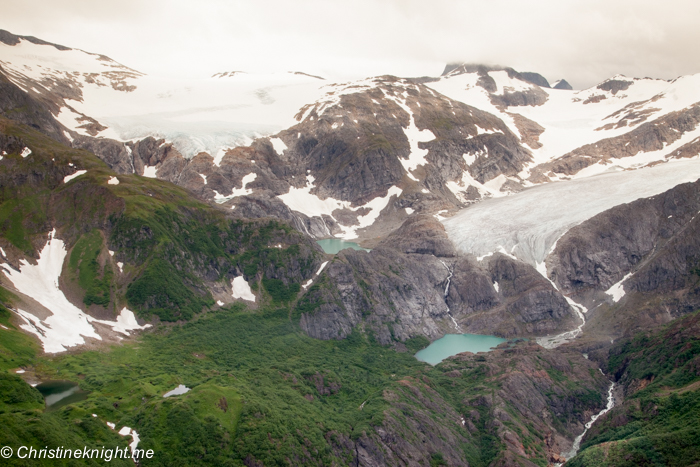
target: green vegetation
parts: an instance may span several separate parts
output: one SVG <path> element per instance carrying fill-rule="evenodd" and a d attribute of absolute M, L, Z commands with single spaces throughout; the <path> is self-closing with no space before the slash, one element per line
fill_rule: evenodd
<path fill-rule="evenodd" d="M 112 278 L 113 274 L 111 264 L 107 261 L 102 267 L 98 262 L 98 258 L 103 249 L 103 239 L 98 230 L 94 230 L 80 238 L 74 247 L 69 259 L 69 267 L 72 273 L 77 276 L 80 287 L 86 292 L 83 300 L 86 305 L 97 304 L 107 308 L 111 300 Z"/>
<path fill-rule="evenodd" d="M 42 412 L 35 410 L 19 411 L 0 413 L 0 424 L 3 428 L 0 432 L 0 445 L 12 447 L 14 451 L 20 446 L 31 446 L 38 450 L 46 448 L 53 449 L 60 447 L 72 449 L 84 448 L 100 450 L 104 447 L 128 448 L 129 439 L 120 436 L 103 422 L 79 409 L 68 407 L 63 410 L 55 412 Z M 3 460 L 3 465 L 12 466 L 74 466 L 78 465 L 93 466 L 104 466 L 106 461 L 99 459 L 34 459 L 30 460 L 15 457 Z M 132 459 L 112 459 L 108 465 L 133 467 L 134 463 Z"/>
<path fill-rule="evenodd" d="M 425 338 L 414 338 L 395 348 L 379 346 L 371 334 L 357 328 L 344 340 L 321 341 L 310 338 L 299 329 L 299 315 L 316 311 L 316 296 L 336 293 L 322 277 L 297 301 L 301 283 L 313 275 L 322 259 L 314 244 L 286 224 L 266 219 L 246 221 L 227 218 L 227 212 L 197 201 L 187 191 L 169 183 L 132 175 L 119 175 L 119 185 L 106 185 L 113 173 L 92 154 L 63 147 L 31 129 L 0 119 L 0 130 L 21 140 L 33 150 L 29 158 L 9 156 L 0 167 L 0 234 L 13 246 L 33 257 L 52 227 L 71 250 L 67 268 L 71 280 L 84 291 L 85 305 L 127 304 L 141 317 L 159 318 L 160 325 L 121 345 L 97 350 L 38 356 L 38 344 L 14 327 L 8 305 L 16 299 L 0 287 L 0 343 L 0 424 L 0 445 L 123 447 L 129 442 L 106 425 L 137 427 L 141 440 L 139 447 L 157 452 L 153 459 L 144 459 L 140 465 L 349 465 L 356 455 L 354 442 L 361 438 L 375 444 L 380 426 L 391 427 L 400 437 L 411 437 L 422 422 L 445 428 L 442 448 L 420 453 L 430 465 L 446 465 L 454 451 L 475 467 L 500 462 L 504 447 L 492 422 L 494 409 L 483 401 L 500 391 L 500 370 L 480 356 L 466 362 L 429 367 L 413 358 L 413 353 L 428 344 Z M 89 393 L 88 398 L 45 412 L 36 391 L 9 371 L 21 366 L 43 380 L 70 380 Z M 259 296 L 254 311 L 238 304 L 201 313 L 215 303 L 208 288 L 242 274 Z M 518 423 L 507 426 L 519 434 L 532 461 L 544 466 L 543 434 L 524 430 Z M 161 397 L 181 383 L 192 389 L 182 396 Z M 371 146 L 380 151 L 393 143 L 377 134 Z M 473 428 L 455 422 L 455 414 L 470 414 Z M 88 172 L 67 184 L 63 182 L 65 176 L 82 168 Z M 561 387 L 572 384 L 563 373 L 551 373 Z M 125 262 L 124 273 L 117 274 L 113 261 Z M 90 460 L 65 465 L 93 465 Z M 116 252 L 115 259 L 106 254 L 106 248 Z M 513 407 L 503 409 L 516 418 Z"/>
<path fill-rule="evenodd" d="M 203 298 L 199 297 L 189 288 L 184 285 L 181 276 L 172 264 L 157 257 L 150 262 L 141 276 L 129 285 L 126 295 L 129 305 L 139 310 L 147 309 L 140 314 L 147 318 L 154 314 L 164 321 L 189 320 L 204 307 L 212 305 L 214 301 L 209 297 Z"/>
<path fill-rule="evenodd" d="M 9 308 L 15 296 L 2 287 L 0 287 L 0 324 L 5 327 L 0 329 L 0 371 L 26 366 L 32 364 L 35 360 L 39 347 L 35 340 L 26 334 L 17 330 L 11 321 L 12 314 Z"/>
<path fill-rule="evenodd" d="M 300 290 L 300 286 L 298 283 L 294 283 L 287 286 L 280 279 L 271 279 L 263 278 L 262 283 L 265 289 L 270 295 L 274 303 L 286 303 L 296 297 Z"/>
<path fill-rule="evenodd" d="M 700 311 L 673 322 L 657 333 L 644 333 L 614 347 L 610 352 L 609 371 L 620 376 L 620 381 L 632 388 L 623 405 L 614 408 L 610 415 L 598 422 L 584 441 L 581 452 L 566 465 L 576 466 L 610 465 L 619 466 L 656 465 L 683 466 L 700 464 L 700 370 Z"/>
<path fill-rule="evenodd" d="M 350 461 L 355 453 L 346 451 L 338 436 L 358 437 L 374 433 L 374 426 L 381 425 L 392 403 L 384 396 L 387 390 L 404 398 L 414 394 L 403 389 L 406 381 L 422 381 L 458 410 L 474 409 L 468 402 L 482 392 L 476 387 L 486 384 L 482 365 L 460 379 L 444 375 L 444 369 L 429 367 L 417 361 L 411 352 L 401 353 L 375 343 L 372 339 L 357 332 L 340 341 L 321 341 L 307 337 L 289 317 L 289 307 L 263 306 L 254 314 L 240 304 L 202 315 L 187 324 L 160 326 L 132 342 L 105 350 L 43 357 L 33 363 L 43 379 L 63 379 L 79 382 L 83 390 L 91 391 L 87 399 L 41 415 L 43 426 L 52 427 L 63 436 L 79 436 L 79 445 L 106 442 L 102 431 L 88 431 L 93 412 L 103 426 L 105 421 L 138 428 L 142 449 L 154 449 L 158 455 L 141 465 L 241 465 L 245 459 L 254 459 L 267 465 L 292 464 L 316 465 L 338 463 L 338 451 Z M 487 426 L 487 411 L 478 426 L 484 431 L 461 447 L 472 465 L 487 465 L 500 451 L 500 443 Z M 15 426 L 39 416 L 35 413 L 13 412 L 10 422 L 14 438 L 9 445 L 25 442 L 43 446 L 36 435 Z M 162 395 L 182 383 L 193 389 L 189 393 L 164 399 Z M 420 402 L 409 411 L 395 412 L 393 416 L 406 417 L 427 410 Z M 412 349 L 426 343 L 424 337 L 407 342 Z M 442 466 L 441 453 L 435 453 L 430 461 Z"/>
<path fill-rule="evenodd" d="M 40 392 L 30 386 L 17 376 L 0 372 L 0 413 L 10 411 L 21 411 L 35 409 L 42 409 L 44 405 L 43 397 Z"/>

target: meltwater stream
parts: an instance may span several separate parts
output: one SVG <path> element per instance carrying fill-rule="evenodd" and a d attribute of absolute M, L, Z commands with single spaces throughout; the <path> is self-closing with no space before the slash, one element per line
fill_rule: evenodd
<path fill-rule="evenodd" d="M 583 432 L 578 436 L 575 439 L 571 450 L 564 455 L 567 461 L 575 456 L 579 450 L 581 442 L 583 438 L 587 432 L 597 419 L 609 411 L 614 407 L 614 398 L 613 394 L 615 383 L 611 382 L 608 392 L 607 401 L 606 407 L 596 414 L 592 416 L 590 421 L 585 424 L 585 428 Z"/>
<path fill-rule="evenodd" d="M 464 209 L 454 216 L 443 221 L 447 234 L 460 251 L 474 255 L 480 259 L 496 252 L 507 254 L 530 264 L 548 279 L 545 260 L 560 238 L 571 228 L 612 207 L 646 197 L 654 196 L 683 183 L 696 181 L 700 176 L 700 160 L 694 159 L 674 160 L 651 167 L 632 170 L 614 170 L 595 176 L 545 184 L 526 189 L 510 196 L 487 199 Z M 585 322 L 586 308 L 566 298 L 580 321 L 576 328 L 558 335 L 538 338 L 538 343 L 547 348 L 554 348 L 578 336 Z"/>
<path fill-rule="evenodd" d="M 444 261 L 440 261 L 447 270 L 449 274 L 446 280 L 446 285 L 444 293 L 444 298 L 446 299 L 449 293 L 449 289 L 451 281 L 453 274 L 453 269 L 448 266 Z M 460 333 L 464 332 L 463 331 L 455 319 L 448 307 L 448 314 L 454 325 L 456 330 Z"/>

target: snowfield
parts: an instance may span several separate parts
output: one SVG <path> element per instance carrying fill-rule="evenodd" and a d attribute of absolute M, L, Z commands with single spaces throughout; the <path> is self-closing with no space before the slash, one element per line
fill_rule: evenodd
<path fill-rule="evenodd" d="M 140 139 L 151 135 L 172 142 L 187 158 L 203 150 L 215 156 L 219 149 L 249 143 L 252 138 L 273 134 L 296 123 L 295 116 L 302 106 L 323 96 L 328 89 L 321 89 L 327 82 L 318 78 L 296 73 L 246 74 L 242 72 L 207 78 L 190 80 L 145 75 L 120 64 L 106 57 L 76 49 L 61 50 L 49 45 L 39 45 L 20 39 L 20 43 L 12 47 L 0 42 L 0 65 L 14 83 L 27 92 L 41 94 L 54 88 L 57 82 L 66 84 L 74 94 L 65 100 L 66 104 L 56 116 L 63 125 L 81 134 L 88 134 L 78 119 L 86 115 L 109 127 L 97 135 L 124 141 Z"/>
<path fill-rule="evenodd" d="M 70 302 L 59 288 L 58 282 L 67 252 L 63 241 L 54 238 L 55 230 L 50 235 L 49 240 L 42 250 L 35 266 L 24 260 L 20 260 L 20 271 L 15 270 L 6 264 L 0 264 L 0 269 L 19 292 L 34 299 L 53 314 L 43 319 L 21 309 L 15 310 L 25 323 L 19 326 L 24 330 L 37 336 L 42 343 L 45 352 L 50 353 L 62 352 L 73 346 L 84 344 L 87 337 L 102 340 L 92 323 L 97 323 L 111 327 L 114 331 L 127 335 L 130 331 L 144 329 L 151 325 L 139 326 L 132 311 L 124 308 L 116 321 L 97 320 L 84 313 Z"/>

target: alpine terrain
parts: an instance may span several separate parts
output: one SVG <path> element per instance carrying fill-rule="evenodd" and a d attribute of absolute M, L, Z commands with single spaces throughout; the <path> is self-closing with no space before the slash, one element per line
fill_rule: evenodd
<path fill-rule="evenodd" d="M 138 465 L 526 466 L 693 465 L 700 463 L 700 180 L 700 74 L 667 80 L 614 76 L 589 89 L 575 90 L 563 78 L 551 83 L 539 73 L 475 64 L 449 63 L 440 76 L 402 77 L 387 75 L 339 83 L 298 70 L 270 75 L 227 70 L 199 80 L 151 77 L 102 55 L 0 30 L 0 368 L 0 446 L 63 449 L 118 447 L 131 454 L 152 450 Z M 488 351 L 451 351 L 432 366 L 414 355 L 446 335 L 498 336 L 504 342 Z M 15 454 L 6 465 L 97 465 L 102 460 L 39 458 L 28 462 Z M 325 245 L 342 241 L 354 245 L 333 254 Z M 116 458 L 117 465 L 134 465 L 132 458 Z"/>

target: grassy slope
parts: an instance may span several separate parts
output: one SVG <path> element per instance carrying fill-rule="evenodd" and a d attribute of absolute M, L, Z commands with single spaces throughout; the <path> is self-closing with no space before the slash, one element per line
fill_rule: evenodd
<path fill-rule="evenodd" d="M 228 219 L 223 211 L 196 200 L 185 190 L 167 182 L 131 175 L 118 175 L 119 184 L 111 185 L 106 182 L 114 175 L 103 162 L 88 152 L 68 148 L 31 129 L 0 118 L 0 132 L 23 141 L 33 152 L 24 159 L 18 154 L 6 155 L 0 163 L 0 236 L 7 240 L 7 248 L 14 247 L 22 255 L 35 256 L 48 231 L 55 227 L 69 248 L 75 247 L 69 259 L 69 278 L 80 287 L 85 305 L 96 304 L 113 311 L 126 304 L 144 318 L 157 317 L 164 321 L 187 320 L 215 303 L 206 284 L 226 280 L 242 271 L 248 280 L 254 283 L 262 280 L 272 301 L 286 301 L 296 295 L 301 281 L 309 278 L 320 263 L 321 253 L 310 246 L 309 241 L 285 224 L 270 220 L 244 221 Z M 88 171 L 65 184 L 63 178 L 79 169 Z M 117 260 L 125 263 L 125 275 L 120 278 L 115 275 Z M 114 258 L 106 257 L 107 248 L 118 253 Z M 289 246 L 281 249 L 271 247 L 280 243 Z"/>

